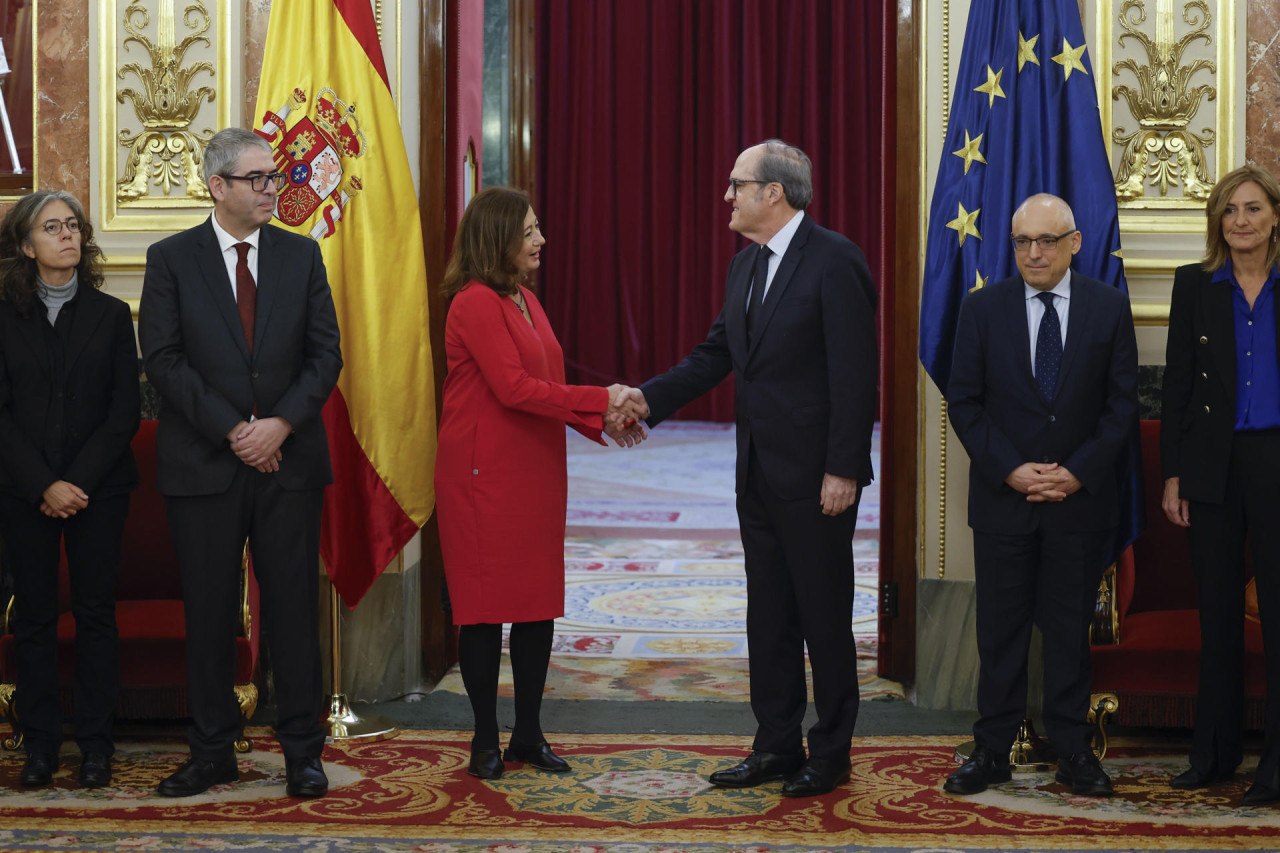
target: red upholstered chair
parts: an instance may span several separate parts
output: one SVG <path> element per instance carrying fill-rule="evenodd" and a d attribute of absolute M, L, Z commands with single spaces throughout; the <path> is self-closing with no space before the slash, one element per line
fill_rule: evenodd
<path fill-rule="evenodd" d="M 164 502 L 156 487 L 155 421 L 144 420 L 131 445 L 140 470 L 140 485 L 133 494 L 124 533 L 117 596 L 117 621 L 120 637 L 121 695 L 117 716 L 126 719 L 187 717 L 185 674 L 185 622 L 178 566 L 169 533 Z M 256 708 L 258 696 L 255 680 L 259 654 L 259 636 L 253 629 L 258 615 L 258 589 L 246 558 L 243 569 L 241 627 L 237 641 L 235 693 L 246 722 Z M 64 713 L 70 718 L 74 664 L 75 621 L 69 607 L 65 554 L 62 565 L 62 614 L 58 622 L 59 668 Z M 12 599 L 0 623 L 0 714 L 14 724 L 15 651 L 9 618 L 15 603 Z M 21 739 L 11 736 L 3 740 L 4 748 L 17 749 Z M 235 747 L 243 753 L 252 747 L 242 735 Z"/>
<path fill-rule="evenodd" d="M 1159 421 L 1141 422 L 1147 531 L 1126 551 L 1103 585 L 1091 633 L 1094 694 L 1113 693 L 1119 702 L 1113 718 L 1122 725 L 1185 727 L 1193 725 L 1200 659 L 1200 639 L 1196 589 L 1184 530 L 1170 523 L 1161 507 L 1163 488 L 1159 459 Z M 1265 695 L 1265 668 L 1260 627 L 1255 618 L 1245 619 L 1246 728 L 1262 729 Z"/>

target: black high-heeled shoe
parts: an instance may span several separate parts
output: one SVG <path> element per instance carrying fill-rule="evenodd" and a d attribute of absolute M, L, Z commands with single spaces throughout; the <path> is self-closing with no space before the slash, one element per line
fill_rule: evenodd
<path fill-rule="evenodd" d="M 543 741 L 533 746 L 525 747 L 514 745 L 509 746 L 503 756 L 504 760 L 522 762 L 538 769 L 550 772 L 567 772 L 572 769 L 567 762 L 555 754 L 547 742 Z"/>
<path fill-rule="evenodd" d="M 482 779 L 491 780 L 499 779 L 503 775 L 504 765 L 499 749 L 472 750 L 468 768 L 468 774 Z"/>

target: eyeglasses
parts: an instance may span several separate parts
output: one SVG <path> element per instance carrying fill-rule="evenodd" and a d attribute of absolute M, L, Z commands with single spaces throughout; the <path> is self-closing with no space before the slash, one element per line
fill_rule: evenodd
<path fill-rule="evenodd" d="M 733 197 L 736 197 L 741 187 L 746 184 L 765 184 L 770 183 L 765 181 L 749 179 L 742 179 L 730 178 L 730 190 Z"/>
<path fill-rule="evenodd" d="M 71 217 L 64 221 L 62 220 L 52 219 L 42 223 L 39 226 L 47 235 L 55 237 L 62 233 L 64 226 L 70 233 L 79 233 L 81 230 L 81 223 L 77 218 Z"/>
<path fill-rule="evenodd" d="M 1033 242 L 1038 245 L 1042 252 L 1051 252 L 1056 250 L 1059 241 L 1077 232 L 1078 229 L 1072 229 L 1062 234 L 1054 236 L 1042 236 L 1035 238 L 1017 236 L 1011 237 L 1016 252 L 1027 252 Z"/>
<path fill-rule="evenodd" d="M 221 176 L 225 179 L 247 181 L 252 191 L 260 193 L 265 191 L 269 181 L 277 192 L 282 189 L 287 179 L 287 175 L 280 173 L 243 176 L 226 174 Z"/>

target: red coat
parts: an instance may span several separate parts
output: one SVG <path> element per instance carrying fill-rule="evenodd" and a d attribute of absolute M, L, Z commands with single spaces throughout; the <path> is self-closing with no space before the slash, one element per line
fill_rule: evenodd
<path fill-rule="evenodd" d="M 444 563 L 455 625 L 549 620 L 564 614 L 564 542 L 567 493 L 565 423 L 599 443 L 609 396 L 606 387 L 564 385 L 563 352 L 538 301 L 529 290 L 521 288 L 534 322 L 532 328 L 511 299 L 473 281 L 454 297 L 446 320 L 445 342 L 448 372 L 444 387 L 435 476 L 437 512 Z"/>

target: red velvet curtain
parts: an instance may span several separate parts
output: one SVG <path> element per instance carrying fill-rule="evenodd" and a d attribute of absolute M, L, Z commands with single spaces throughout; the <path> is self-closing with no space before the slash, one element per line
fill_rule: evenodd
<path fill-rule="evenodd" d="M 773 136 L 804 149 L 814 163 L 814 200 L 808 211 L 819 224 L 844 234 L 861 246 L 884 289 L 887 170 L 884 91 L 892 41 L 892 9 L 877 0 L 540 0 L 537 21 L 538 214 L 547 238 L 538 290 L 566 353 L 569 381 L 587 384 L 638 383 L 671 367 L 704 337 L 722 305 L 727 262 L 745 241 L 727 228 L 730 208 L 723 198 L 732 164 L 742 149 Z M 733 418 L 731 381 L 681 412 L 686 417 L 726 421 Z"/>

